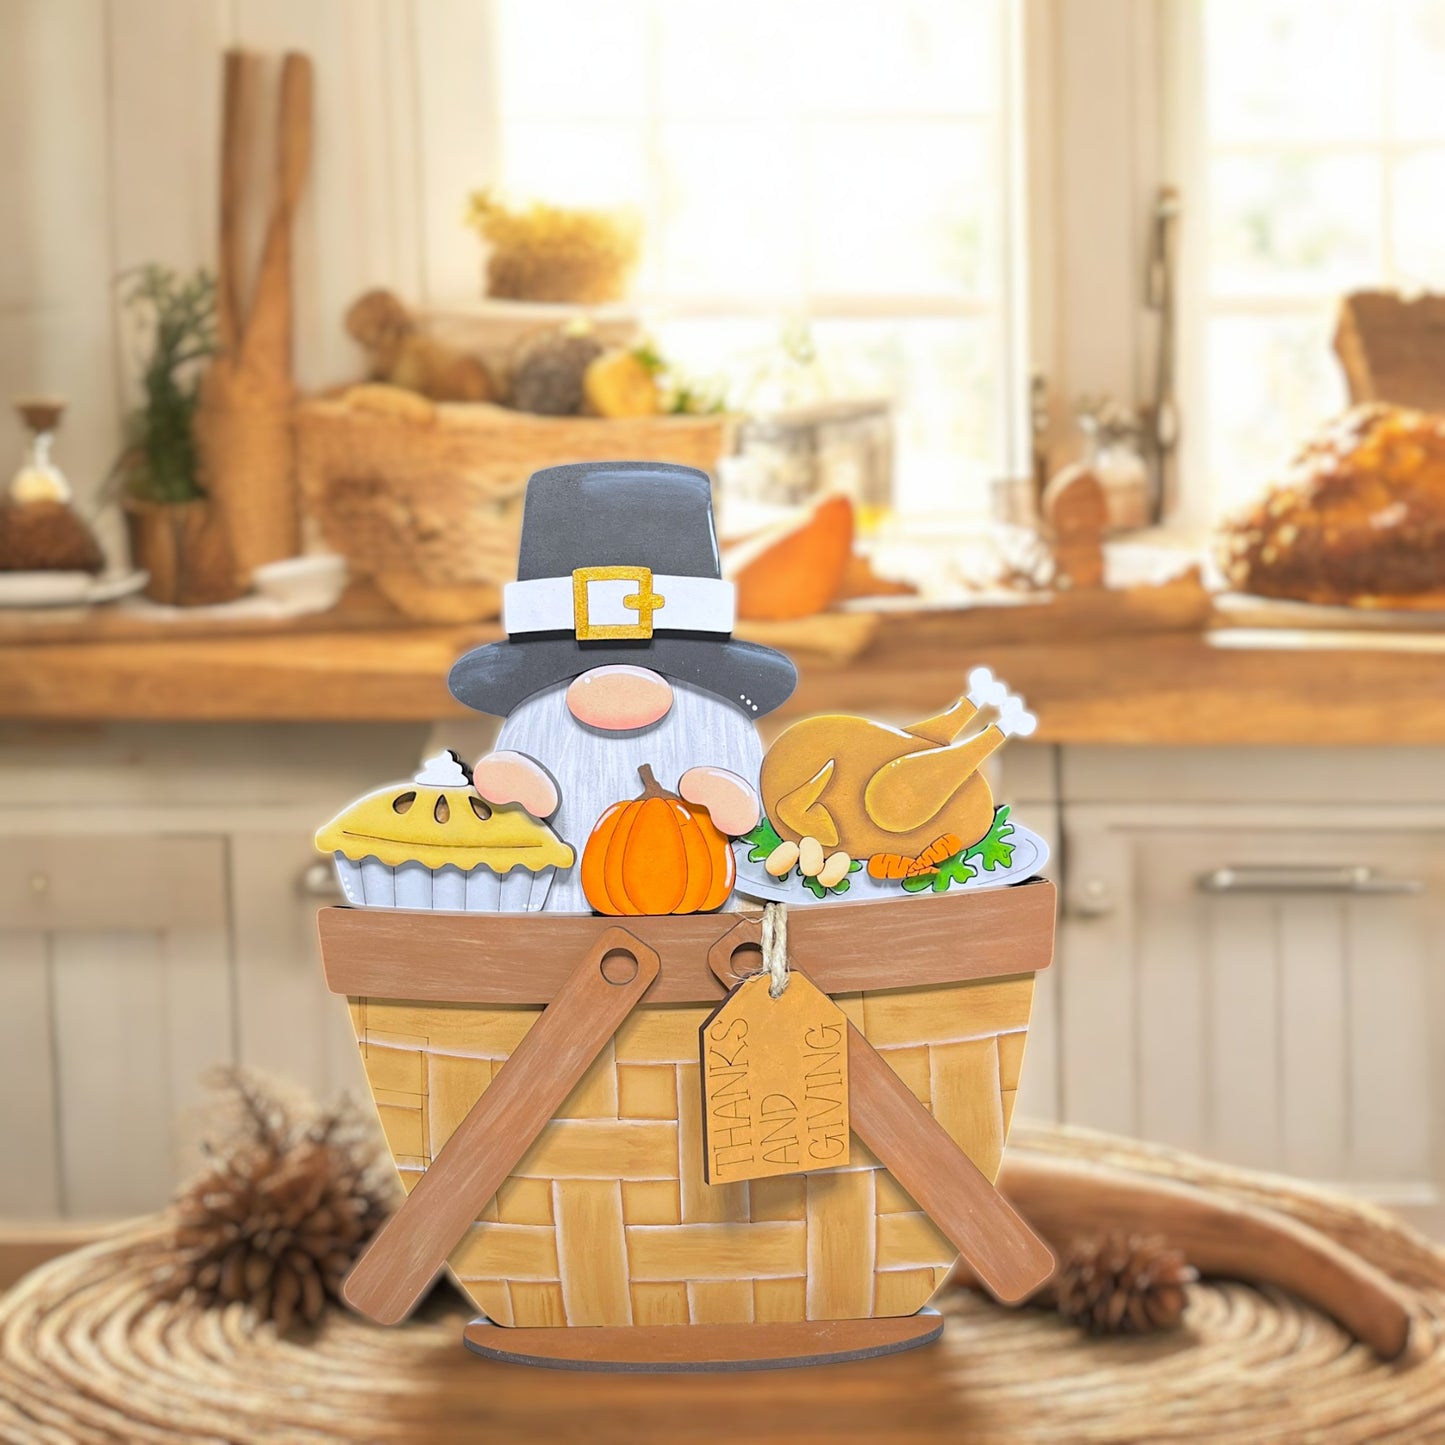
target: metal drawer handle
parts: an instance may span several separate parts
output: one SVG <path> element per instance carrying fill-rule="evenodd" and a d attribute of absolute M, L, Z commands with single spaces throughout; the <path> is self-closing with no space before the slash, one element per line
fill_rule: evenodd
<path fill-rule="evenodd" d="M 304 867 L 299 875 L 297 883 L 298 891 L 302 896 L 321 899 L 340 899 L 344 896 L 332 864 L 326 861 L 316 861 Z"/>
<path fill-rule="evenodd" d="M 1424 888 L 1422 880 L 1391 877 L 1368 865 L 1232 865 L 1218 868 L 1198 876 L 1197 885 L 1201 892 L 1220 894 L 1261 893 L 1315 893 L 1365 895 L 1420 894 Z"/>

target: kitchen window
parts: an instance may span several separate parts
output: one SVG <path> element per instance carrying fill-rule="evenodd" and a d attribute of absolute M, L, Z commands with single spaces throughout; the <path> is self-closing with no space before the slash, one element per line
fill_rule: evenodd
<path fill-rule="evenodd" d="M 781 331 L 810 332 L 822 373 L 840 393 L 893 393 L 896 398 L 896 497 L 903 510 L 983 513 L 990 480 L 1018 464 L 1019 418 L 1026 386 L 1012 341 L 1010 175 L 1010 7 L 1001 0 L 738 0 L 723 6 L 665 0 L 500 0 L 496 7 L 499 172 L 503 189 L 571 203 L 635 206 L 644 218 L 647 246 L 638 299 L 664 348 L 694 371 L 748 377 L 776 359 Z"/>
<path fill-rule="evenodd" d="M 645 218 L 649 243 L 639 302 L 666 347 L 694 369 L 745 376 L 776 352 L 783 321 L 804 318 L 837 389 L 891 391 L 897 396 L 897 498 L 904 512 L 984 516 L 991 479 L 1029 473 L 1028 378 L 1036 370 L 1049 384 L 1054 439 L 1076 447 L 1071 414 L 1079 397 L 1107 394 L 1139 407 L 1153 400 L 1159 318 L 1144 305 L 1151 214 L 1160 185 L 1177 185 L 1182 199 L 1177 370 L 1183 429 L 1175 519 L 1194 532 L 1264 484 L 1311 431 L 1346 402 L 1330 339 L 1339 296 L 1352 288 L 1445 285 L 1445 112 L 1430 87 L 1445 65 L 1445 0 L 837 0 L 743 0 L 725 7 L 665 0 L 496 0 L 497 168 L 503 187 L 565 201 L 634 204 Z"/>
<path fill-rule="evenodd" d="M 1445 65 L 1445 2 L 1429 0 L 1189 0 L 1180 6 L 1179 87 L 1197 98 L 1198 114 L 1179 117 L 1194 142 L 1186 146 L 1179 182 L 1195 218 L 1193 262 L 1185 284 L 1193 290 L 1193 325 L 1183 333 L 1195 378 L 1185 409 L 1196 444 L 1190 453 L 1215 509 L 1233 506 L 1278 473 L 1299 443 L 1347 402 L 1346 388 L 1330 342 L 1341 295 L 1377 286 L 1408 290 L 1445 285 L 1445 112 L 1437 88 Z"/>

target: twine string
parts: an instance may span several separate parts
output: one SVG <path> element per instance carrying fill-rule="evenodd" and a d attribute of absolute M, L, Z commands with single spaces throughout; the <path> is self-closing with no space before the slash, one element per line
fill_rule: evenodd
<path fill-rule="evenodd" d="M 765 903 L 761 925 L 761 942 L 763 970 L 769 977 L 769 997 L 777 1000 L 787 988 L 789 973 L 787 953 L 787 904 L 778 902 Z"/>

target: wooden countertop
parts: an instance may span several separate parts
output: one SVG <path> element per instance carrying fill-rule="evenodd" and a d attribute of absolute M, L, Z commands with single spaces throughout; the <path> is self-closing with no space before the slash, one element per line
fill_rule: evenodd
<path fill-rule="evenodd" d="M 933 710 L 959 692 L 968 668 L 984 661 L 1027 698 L 1040 717 L 1040 741 L 1080 743 L 1236 744 L 1445 744 L 1445 636 L 1433 633 L 1181 631 L 1061 638 L 1028 635 L 976 610 L 894 613 L 858 622 L 873 630 L 871 640 L 854 659 L 796 648 L 801 685 L 778 719 L 836 708 L 899 718 Z M 501 634 L 495 624 L 427 628 L 345 613 L 336 620 L 207 629 L 112 618 L 85 624 L 39 625 L 0 636 L 0 720 L 429 722 L 466 713 L 446 692 L 445 675 L 462 651 Z"/>

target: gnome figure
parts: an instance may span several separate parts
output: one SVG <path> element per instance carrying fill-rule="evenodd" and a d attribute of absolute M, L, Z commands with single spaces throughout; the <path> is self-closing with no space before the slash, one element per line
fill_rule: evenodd
<path fill-rule="evenodd" d="M 639 795 L 639 768 L 648 765 L 659 784 L 707 811 L 719 830 L 734 837 L 749 832 L 762 816 L 757 788 L 763 752 L 754 723 L 787 699 L 797 683 L 793 662 L 774 649 L 733 639 L 735 586 L 721 579 L 708 476 L 690 467 L 648 462 L 597 462 L 550 468 L 532 475 L 525 501 L 517 579 L 503 591 L 506 640 L 479 647 L 456 662 L 448 681 L 454 697 L 471 708 L 504 718 L 497 747 L 474 765 L 475 790 L 494 806 L 517 802 L 552 826 L 580 854 L 594 826 L 611 805 Z M 544 907 L 551 911 L 589 912 L 576 867 L 553 884 Z"/>

